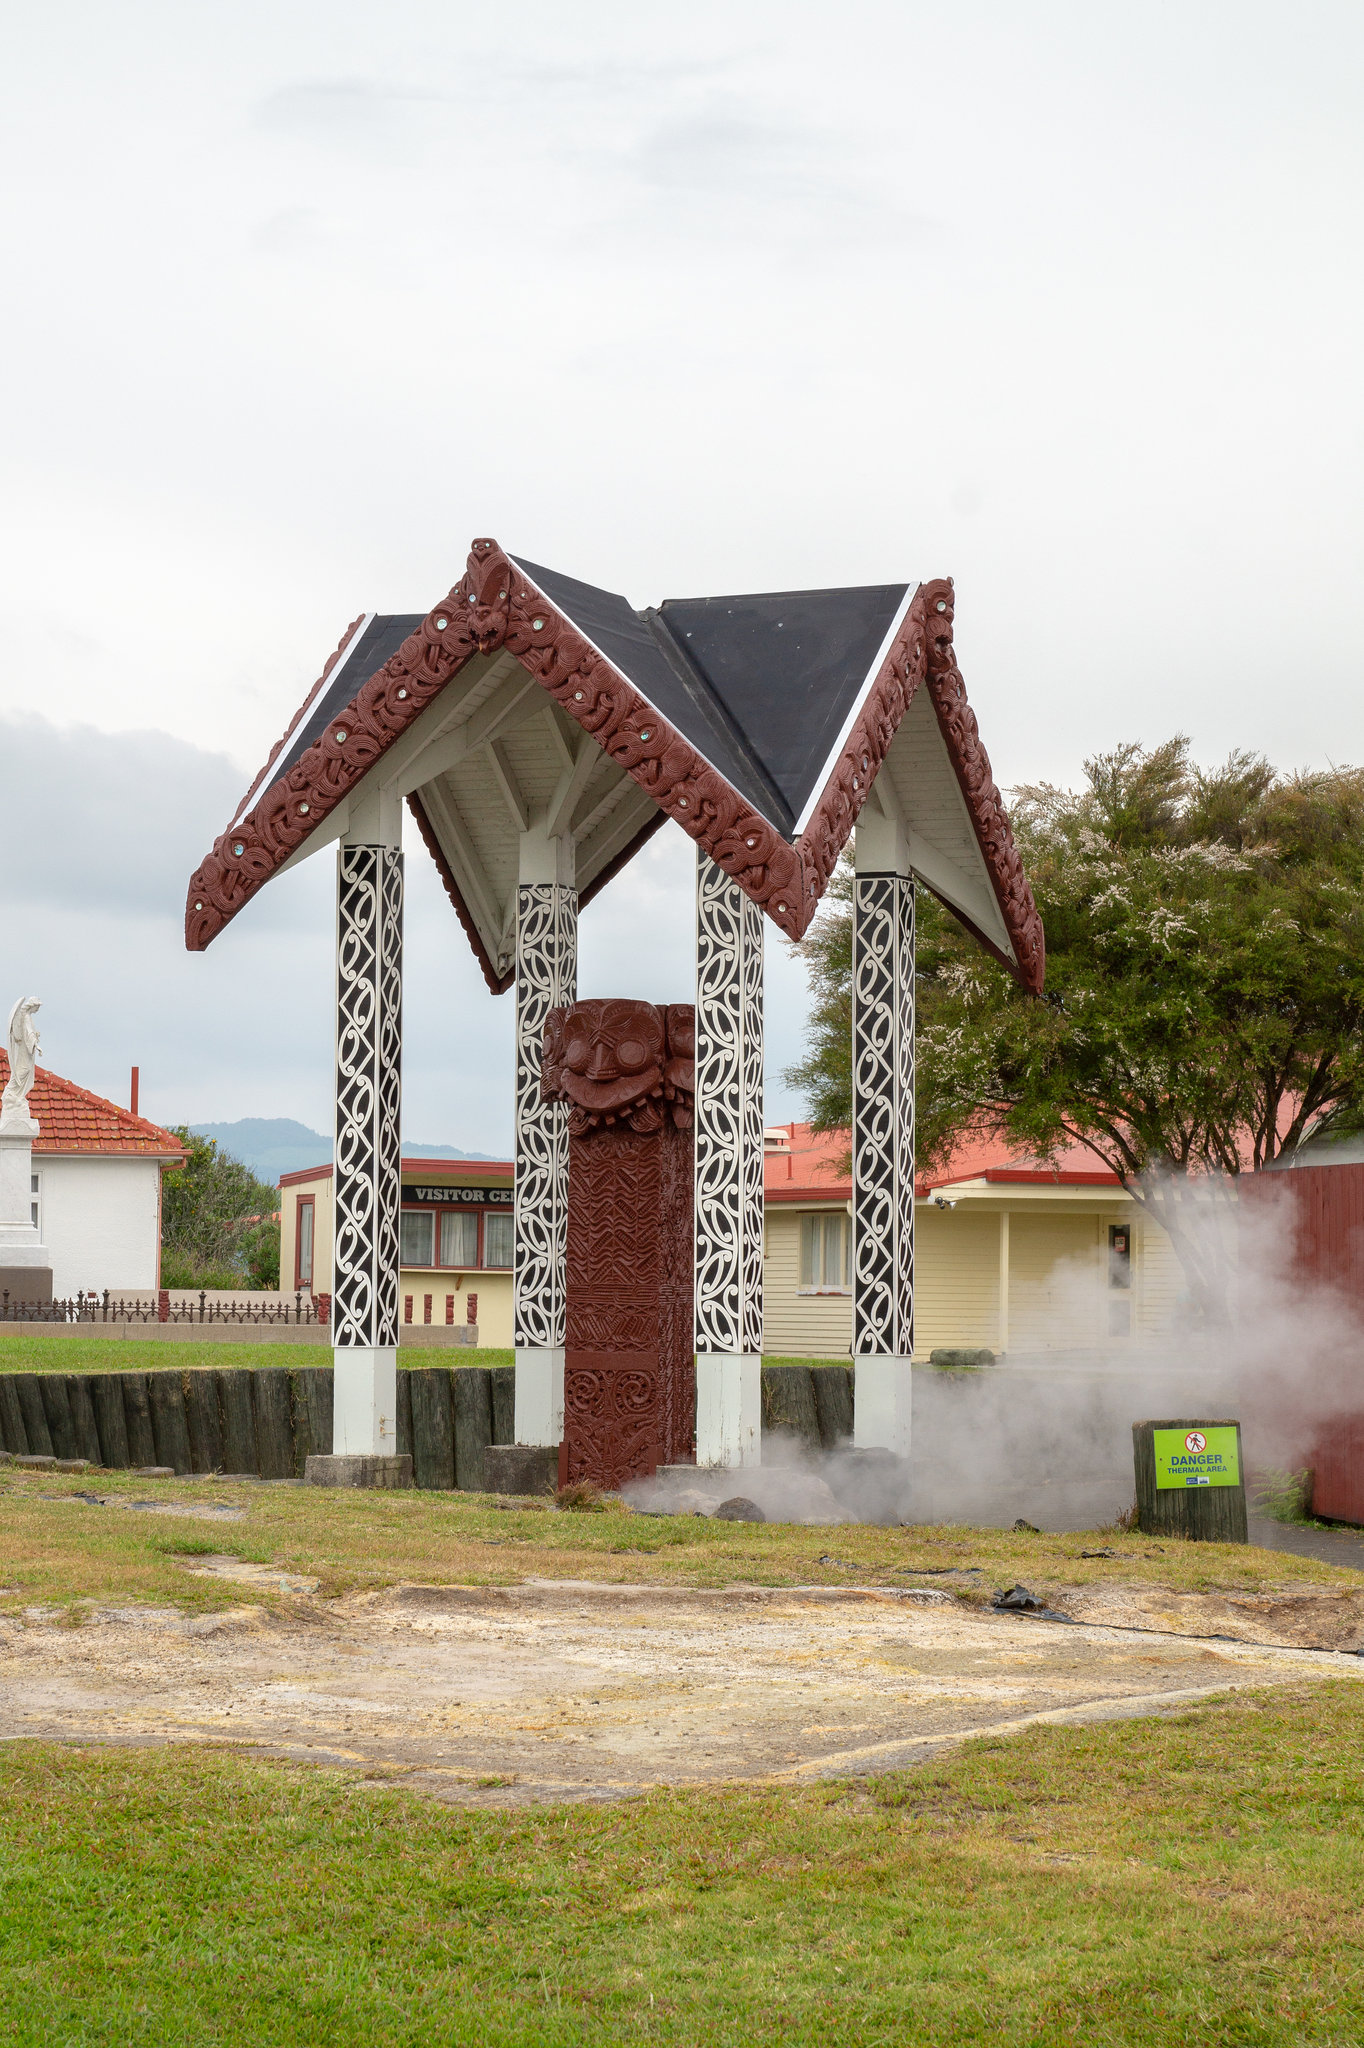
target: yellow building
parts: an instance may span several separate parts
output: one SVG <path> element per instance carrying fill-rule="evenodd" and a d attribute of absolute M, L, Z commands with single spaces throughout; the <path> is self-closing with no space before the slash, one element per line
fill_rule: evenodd
<path fill-rule="evenodd" d="M 1013 1157 L 997 1146 L 961 1152 L 947 1171 L 925 1178 L 916 1189 L 916 1358 L 940 1348 L 982 1347 L 1013 1354 L 1073 1348 L 1162 1334 L 1180 1297 L 1181 1272 L 1168 1239 L 1092 1156 L 1076 1147 L 1053 1168 Z M 769 1356 L 847 1357 L 851 1340 L 851 1181 L 839 1168 L 847 1143 L 790 1123 L 765 1133 L 764 1348 Z M 403 1159 L 400 1309 L 403 1333 L 475 1324 L 481 1346 L 512 1347 L 512 1164 Z M 329 1164 L 281 1178 L 283 1288 L 330 1295 L 332 1262 L 332 1170 Z"/>
<path fill-rule="evenodd" d="M 506 1349 L 512 1347 L 512 1168 L 511 1163 L 402 1159 L 400 1316 L 402 1337 L 429 1327 L 477 1326 L 479 1344 Z M 281 1179 L 281 1287 L 328 1295 L 332 1292 L 333 1176 L 331 1164 L 284 1175 Z"/>
<path fill-rule="evenodd" d="M 1081 1347 L 1161 1334 L 1179 1297 L 1182 1275 L 1168 1238 L 1092 1155 L 1076 1147 L 1053 1168 L 986 1146 L 963 1150 L 948 1169 L 917 1184 L 915 1204 L 915 1356 L 926 1358 L 935 1348 L 984 1348 L 1013 1354 Z M 767 1129 L 763 1345 L 768 1356 L 847 1356 L 851 1340 L 851 1180 L 840 1168 L 847 1139 L 814 1136 L 806 1125 L 792 1124 Z"/>

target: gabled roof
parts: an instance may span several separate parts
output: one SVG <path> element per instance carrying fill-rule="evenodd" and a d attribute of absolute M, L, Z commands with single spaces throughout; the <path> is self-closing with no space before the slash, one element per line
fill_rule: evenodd
<path fill-rule="evenodd" d="M 680 600 L 638 612 L 622 597 L 504 553 L 493 540 L 476 540 L 462 579 L 428 615 L 365 615 L 353 623 L 238 812 L 190 883 L 186 946 L 201 951 L 273 873 L 347 831 L 350 808 L 378 793 L 406 798 L 493 989 L 511 985 L 519 835 L 533 821 L 573 844 L 579 900 L 587 901 L 670 816 L 794 939 L 804 935 L 867 795 L 889 762 L 879 799 L 903 817 L 916 872 L 1031 990 L 1043 983 L 1042 930 L 952 652 L 953 592 L 949 581 Z"/>
<path fill-rule="evenodd" d="M 916 1195 L 923 1200 L 935 1189 L 973 1182 L 1006 1185 L 1052 1185 L 1076 1188 L 1121 1186 L 1117 1176 L 1083 1145 L 1073 1144 L 1061 1148 L 1052 1164 L 994 1139 L 965 1139 L 941 1168 L 916 1176 Z M 847 1132 L 816 1133 L 808 1124 L 791 1123 L 766 1129 L 764 1158 L 766 1199 L 778 1202 L 846 1202 L 853 1194 L 852 1178 L 844 1169 L 850 1142 Z"/>
<path fill-rule="evenodd" d="M 173 1134 L 41 1067 L 37 1067 L 29 1099 L 29 1113 L 39 1126 L 39 1136 L 33 1140 L 33 1154 L 129 1154 L 155 1157 L 178 1166 L 185 1157 L 183 1146 Z M 7 1055 L 0 1050 L 0 1088 L 8 1082 L 9 1070 Z"/>

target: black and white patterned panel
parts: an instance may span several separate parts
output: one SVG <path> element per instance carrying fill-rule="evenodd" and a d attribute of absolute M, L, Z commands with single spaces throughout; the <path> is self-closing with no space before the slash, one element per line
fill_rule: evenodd
<path fill-rule="evenodd" d="M 565 1340 L 565 1264 L 568 1180 L 568 1132 L 563 1104 L 542 1102 L 540 1085 L 543 1032 L 548 1011 L 576 1000 L 577 928 L 577 891 L 557 883 L 522 883 L 517 890 L 514 1291 L 514 1343 L 520 1349 L 562 1348 Z"/>
<path fill-rule="evenodd" d="M 342 846 L 338 860 L 336 1101 L 334 1190 L 335 1226 L 332 1318 L 334 1346 L 343 1347 L 391 1347 L 398 1343 L 402 987 L 403 858 L 396 847 Z"/>
<path fill-rule="evenodd" d="M 854 1173 L 853 1356 L 911 1356 L 913 1347 L 914 1301 L 914 884 L 904 875 L 858 873 L 854 887 L 853 1016 L 853 1169 Z"/>
<path fill-rule="evenodd" d="M 695 1144 L 695 1327 L 697 1352 L 761 1353 L 762 1344 L 763 1106 L 763 939 L 761 910 L 704 852 L 698 853 Z"/>

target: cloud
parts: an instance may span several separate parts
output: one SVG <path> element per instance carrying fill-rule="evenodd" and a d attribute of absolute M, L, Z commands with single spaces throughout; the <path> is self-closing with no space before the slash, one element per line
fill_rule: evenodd
<path fill-rule="evenodd" d="M 383 84 L 369 79 L 295 80 L 270 94 L 255 107 L 251 124 L 261 131 L 343 148 L 387 151 L 429 113 L 448 104 L 448 96 L 425 89 Z"/>

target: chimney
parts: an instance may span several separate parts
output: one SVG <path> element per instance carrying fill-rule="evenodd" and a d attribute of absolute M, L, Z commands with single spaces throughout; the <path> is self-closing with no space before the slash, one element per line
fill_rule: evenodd
<path fill-rule="evenodd" d="M 138 1066 L 134 1065 L 131 1069 L 130 1088 L 130 1109 L 132 1114 L 136 1116 L 139 1112 L 139 1081 L 140 1071 Z"/>

